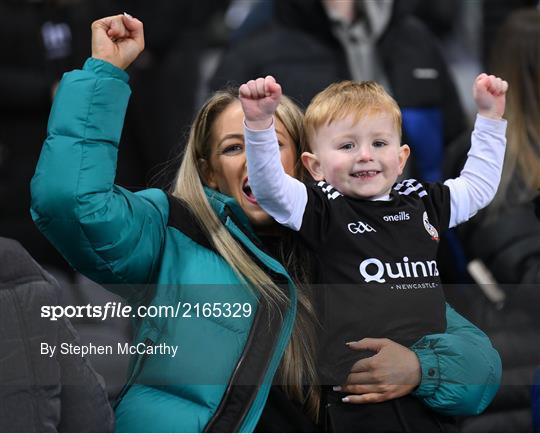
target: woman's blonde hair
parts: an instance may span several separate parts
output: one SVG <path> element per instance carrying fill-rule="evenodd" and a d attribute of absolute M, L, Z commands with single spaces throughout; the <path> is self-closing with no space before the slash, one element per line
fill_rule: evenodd
<path fill-rule="evenodd" d="M 540 10 L 532 8 L 515 11 L 501 27 L 493 47 L 491 66 L 493 73 L 504 78 L 509 84 L 505 113 L 505 117 L 508 121 L 506 154 L 501 181 L 497 194 L 490 209 L 498 209 L 508 205 L 531 200 L 540 187 Z"/>
<path fill-rule="evenodd" d="M 204 164 L 209 165 L 213 140 L 213 127 L 217 119 L 230 104 L 238 101 L 238 89 L 227 89 L 215 93 L 203 106 L 196 116 L 192 125 L 181 165 L 172 189 L 172 194 L 188 204 L 198 222 L 217 250 L 241 279 L 249 284 L 269 307 L 275 311 L 276 306 L 287 304 L 288 300 L 276 284 L 250 257 L 224 226 L 212 208 L 203 189 L 205 174 Z M 314 313 L 310 298 L 299 285 L 297 314 L 291 338 L 286 350 L 280 366 L 279 376 L 289 396 L 304 404 L 315 420 L 318 414 L 319 395 L 317 386 L 314 356 L 316 343 Z M 301 111 L 289 98 L 283 97 L 275 115 L 282 123 L 297 146 L 297 174 L 303 170 L 299 157 L 300 151 L 298 144 L 303 140 L 302 120 L 303 116 Z M 303 281 L 306 276 L 304 267 L 299 266 L 290 250 L 281 258 L 287 268 L 297 271 L 296 276 Z M 311 385 L 307 394 L 304 393 L 303 384 Z"/>
<path fill-rule="evenodd" d="M 400 138 L 402 133 L 402 121 L 401 112 L 397 103 L 385 90 L 380 84 L 372 81 L 355 82 L 351 81 L 343 81 L 330 85 L 314 97 L 307 108 L 303 123 L 306 141 L 303 146 L 305 150 L 310 151 L 309 143 L 311 143 L 316 132 L 320 127 L 345 118 L 352 114 L 354 122 L 358 122 L 360 118 L 370 114 L 386 113 L 390 114 Z"/>

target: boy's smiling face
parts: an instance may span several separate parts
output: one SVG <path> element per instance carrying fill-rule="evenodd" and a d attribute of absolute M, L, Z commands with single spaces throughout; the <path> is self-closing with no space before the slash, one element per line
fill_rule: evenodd
<path fill-rule="evenodd" d="M 390 114 L 382 112 L 372 112 L 356 121 L 352 115 L 336 120 L 317 129 L 310 143 L 313 153 L 304 153 L 301 159 L 316 181 L 324 180 L 333 186 L 343 195 L 354 198 L 371 199 L 389 194 L 393 185 L 402 172 L 410 152 L 408 145 L 400 146 L 400 137 L 393 119 Z"/>

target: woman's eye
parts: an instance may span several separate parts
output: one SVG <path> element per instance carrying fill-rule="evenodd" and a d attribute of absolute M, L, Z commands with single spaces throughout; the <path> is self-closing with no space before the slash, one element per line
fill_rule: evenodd
<path fill-rule="evenodd" d="M 345 143 L 341 145 L 340 148 L 341 149 L 345 150 L 349 150 L 354 148 L 354 144 L 352 143 Z"/>
<path fill-rule="evenodd" d="M 223 148 L 222 153 L 225 154 L 233 154 L 237 153 L 242 152 L 243 148 L 242 145 L 236 144 L 232 145 L 229 145 Z"/>

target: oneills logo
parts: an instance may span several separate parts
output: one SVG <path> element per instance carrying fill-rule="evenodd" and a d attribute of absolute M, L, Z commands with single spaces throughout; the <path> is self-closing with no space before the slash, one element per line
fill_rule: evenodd
<path fill-rule="evenodd" d="M 391 221 L 403 221 L 410 220 L 410 214 L 404 211 L 400 211 L 399 213 L 391 215 L 384 215 L 383 220 L 388 222 Z"/>

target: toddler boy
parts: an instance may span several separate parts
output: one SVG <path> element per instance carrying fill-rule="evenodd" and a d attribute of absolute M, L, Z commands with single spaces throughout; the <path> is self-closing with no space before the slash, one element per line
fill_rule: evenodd
<path fill-rule="evenodd" d="M 319 264 L 316 282 L 324 285 L 325 291 L 317 295 L 322 311 L 323 329 L 319 367 L 322 385 L 342 384 L 359 354 L 348 349 L 344 343 L 366 337 L 391 339 L 408 347 L 425 335 L 446 331 L 445 302 L 436 261 L 440 233 L 467 220 L 492 200 L 498 186 L 504 157 L 506 121 L 502 120 L 507 83 L 499 78 L 482 74 L 475 80 L 473 91 L 479 114 L 476 121 L 467 162 L 459 177 L 440 183 L 423 183 L 413 179 L 397 182 L 410 153 L 409 146 L 401 144 L 401 114 L 397 103 L 377 83 L 347 81 L 330 85 L 313 99 L 306 112 L 304 123 L 308 151 L 302 154 L 302 162 L 316 182 L 305 184 L 285 174 L 280 162 L 278 145 L 272 119 L 281 95 L 281 88 L 271 76 L 250 81 L 240 87 L 240 99 L 244 110 L 249 194 L 253 194 L 262 208 L 281 224 L 297 232 L 305 246 L 312 251 Z M 381 419 L 393 419 L 384 412 L 388 412 L 400 420 L 399 401 L 390 406 L 356 406 L 350 410 L 339 409 L 334 420 L 348 421 L 337 430 L 381 430 Z M 421 418 L 428 414 L 408 397 L 401 405 L 410 406 L 406 411 Z M 327 403 L 334 404 L 344 396 L 328 391 Z M 438 430 L 438 423 L 432 426 L 416 425 L 416 430 Z M 374 416 L 380 425 L 370 424 Z"/>

